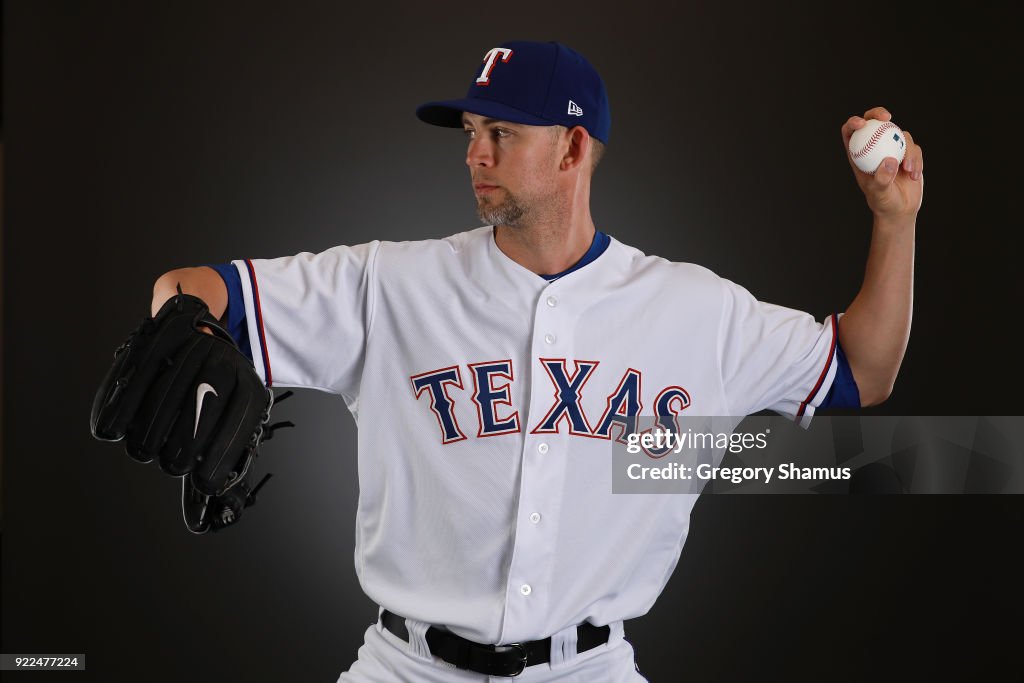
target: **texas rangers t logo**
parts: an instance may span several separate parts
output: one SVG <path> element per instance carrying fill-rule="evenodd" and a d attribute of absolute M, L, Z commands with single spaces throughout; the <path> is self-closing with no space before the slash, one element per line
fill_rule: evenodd
<path fill-rule="evenodd" d="M 501 61 L 507 63 L 512 55 L 512 50 L 508 48 L 493 48 L 486 53 L 484 60 L 484 66 L 479 77 L 475 81 L 477 85 L 485 86 L 489 85 L 490 74 L 494 67 L 498 57 L 501 56 Z"/>

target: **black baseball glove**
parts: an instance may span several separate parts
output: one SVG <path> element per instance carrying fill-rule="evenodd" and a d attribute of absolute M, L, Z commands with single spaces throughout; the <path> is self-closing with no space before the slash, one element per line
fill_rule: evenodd
<path fill-rule="evenodd" d="M 180 292 L 164 304 L 155 317 L 147 318 L 114 353 L 114 362 L 95 395 L 91 413 L 92 436 L 105 441 L 125 440 L 126 453 L 144 464 L 156 460 L 163 471 L 182 480 L 182 510 L 187 529 L 198 534 L 230 527 L 240 519 L 244 509 L 254 504 L 257 492 L 270 477 L 269 473 L 253 488 L 248 478 L 260 444 L 278 427 L 293 426 L 290 422 L 267 425 L 275 397 L 256 373 L 252 364 L 200 299 Z"/>

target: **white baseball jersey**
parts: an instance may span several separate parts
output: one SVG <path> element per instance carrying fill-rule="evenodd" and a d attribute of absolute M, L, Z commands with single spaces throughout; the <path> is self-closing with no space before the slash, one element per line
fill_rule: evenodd
<path fill-rule="evenodd" d="M 241 276 L 249 335 L 257 370 L 274 387 L 310 387 L 342 395 L 358 424 L 359 497 L 355 562 L 361 586 L 372 600 L 399 615 L 442 626 L 480 643 L 505 643 L 545 638 L 586 620 L 602 626 L 645 614 L 662 590 L 680 557 L 696 495 L 611 494 L 611 439 L 621 434 L 627 415 L 743 416 L 768 408 L 807 421 L 828 391 L 835 373 L 836 317 L 819 324 L 807 313 L 758 302 L 749 292 L 704 268 L 646 255 L 613 239 L 597 260 L 550 283 L 519 265 L 497 249 L 490 226 L 438 240 L 372 243 L 277 259 L 233 262 Z"/>

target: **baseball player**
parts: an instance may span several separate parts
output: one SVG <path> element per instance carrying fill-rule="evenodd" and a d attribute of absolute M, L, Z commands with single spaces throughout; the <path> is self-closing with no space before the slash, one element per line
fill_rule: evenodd
<path fill-rule="evenodd" d="M 427 103 L 416 111 L 421 121 L 465 130 L 467 164 L 482 227 L 419 243 L 378 241 L 286 257 L 176 270 L 161 276 L 154 287 L 153 315 L 189 295 L 204 303 L 251 361 L 265 386 L 314 388 L 342 395 L 358 424 L 359 497 L 355 562 L 360 585 L 381 610 L 354 664 L 338 681 L 491 681 L 514 675 L 528 681 L 643 681 L 622 622 L 648 612 L 681 556 L 696 495 L 611 495 L 610 446 L 642 415 L 744 416 L 768 408 L 806 425 L 817 409 L 876 404 L 888 397 L 904 353 L 910 328 L 914 231 L 922 196 L 923 153 L 910 136 L 903 164 L 890 159 L 873 176 L 852 169 L 875 219 L 863 288 L 845 311 L 818 322 L 808 314 L 761 302 L 741 287 L 699 266 L 645 255 L 594 224 L 589 207 L 590 181 L 610 134 L 610 107 L 602 79 L 584 57 L 563 44 L 515 41 L 486 50 L 463 99 Z M 842 125 L 843 142 L 869 118 L 889 119 L 888 111 L 878 107 Z M 187 430 L 201 434 L 200 405 L 190 414 Z M 213 384 L 200 386 L 199 401 L 213 400 Z"/>

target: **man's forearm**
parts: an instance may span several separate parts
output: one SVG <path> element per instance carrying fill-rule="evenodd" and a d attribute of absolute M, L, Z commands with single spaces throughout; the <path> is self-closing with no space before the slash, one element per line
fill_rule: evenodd
<path fill-rule="evenodd" d="M 182 292 L 198 297 L 206 303 L 212 315 L 218 319 L 222 317 L 228 306 L 228 292 L 223 280 L 215 270 L 207 266 L 183 268 L 167 272 L 156 281 L 153 288 L 153 297 L 151 307 L 153 316 L 167 300 L 177 294 L 179 284 Z"/>
<path fill-rule="evenodd" d="M 890 395 L 908 343 L 912 315 L 915 220 L 909 218 L 895 224 L 876 218 L 862 288 L 839 321 L 839 337 L 860 392 L 862 405 L 872 405 L 882 402 Z"/>

